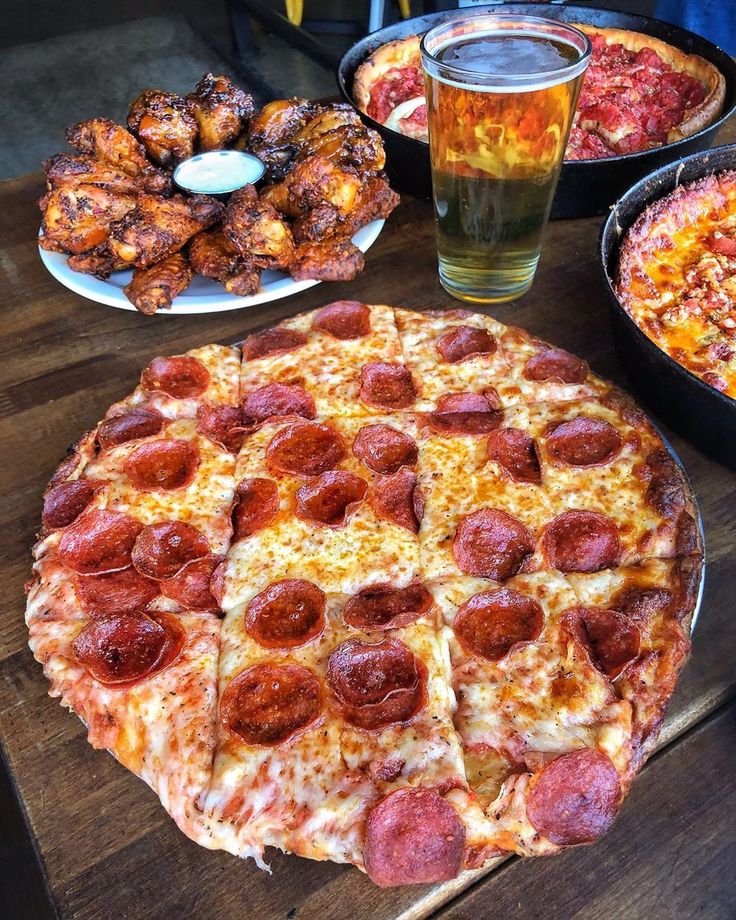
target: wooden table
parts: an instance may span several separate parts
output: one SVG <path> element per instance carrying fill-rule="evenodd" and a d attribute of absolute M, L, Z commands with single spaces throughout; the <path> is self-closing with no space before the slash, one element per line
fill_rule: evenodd
<path fill-rule="evenodd" d="M 141 368 L 155 355 L 176 353 L 207 341 L 233 342 L 255 328 L 340 297 L 419 308 L 454 306 L 437 282 L 431 213 L 428 204 L 405 199 L 368 255 L 366 272 L 354 283 L 317 286 L 299 296 L 252 310 L 200 317 L 146 317 L 93 304 L 65 290 L 42 269 L 34 241 L 39 217 L 34 202 L 43 188 L 40 175 L 0 183 L 0 276 L 3 290 L 4 334 L 0 343 L 0 441 L 4 448 L 0 510 L 5 565 L 0 588 L 0 728 L 4 752 L 36 843 L 48 889 L 59 916 L 66 918 L 265 918 L 340 920 L 344 918 L 480 918 L 491 917 L 712 918 L 736 917 L 736 782 L 736 701 L 734 589 L 736 585 L 736 475 L 703 456 L 696 446 L 671 438 L 691 477 L 705 522 L 709 561 L 706 591 L 691 658 L 670 708 L 659 748 L 633 790 L 612 833 L 595 847 L 577 848 L 548 861 L 511 859 L 444 885 L 378 890 L 356 869 L 273 854 L 271 876 L 228 855 L 201 849 L 179 833 L 149 788 L 105 754 L 89 748 L 81 722 L 47 697 L 47 683 L 26 646 L 23 591 L 43 489 L 64 447 L 98 420 L 111 403 L 133 388 Z M 551 224 L 535 285 L 520 302 L 491 311 L 502 321 L 513 322 L 588 359 L 595 371 L 627 386 L 626 374 L 614 355 L 596 259 L 596 243 L 601 217 Z M 721 140 L 736 139 L 736 125 Z"/>

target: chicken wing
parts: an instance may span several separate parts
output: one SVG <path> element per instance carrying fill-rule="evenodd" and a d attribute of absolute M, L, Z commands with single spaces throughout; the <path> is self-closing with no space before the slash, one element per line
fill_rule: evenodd
<path fill-rule="evenodd" d="M 342 229 L 345 235 L 350 237 L 362 227 L 377 219 L 386 219 L 398 205 L 400 201 L 399 195 L 391 189 L 384 175 L 365 177 L 356 206 L 345 218 Z"/>
<path fill-rule="evenodd" d="M 326 281 L 352 280 L 364 269 L 364 257 L 362 252 L 348 240 L 337 241 L 332 239 L 322 242 L 303 243 L 297 246 L 288 273 L 296 280 L 312 279 Z"/>
<path fill-rule="evenodd" d="M 238 145 L 258 156 L 266 166 L 268 178 L 273 181 L 283 178 L 297 149 L 291 139 L 293 135 L 321 112 L 321 106 L 317 103 L 302 99 L 275 100 L 262 108 L 251 121 L 247 135 Z"/>
<path fill-rule="evenodd" d="M 294 244 L 290 229 L 271 205 L 259 199 L 256 189 L 250 184 L 233 193 L 227 206 L 223 222 L 223 229 L 229 240 L 233 243 L 241 257 L 250 265 L 262 268 L 283 269 L 287 267 L 293 255 Z"/>
<path fill-rule="evenodd" d="M 174 161 L 185 159 L 193 155 L 195 141 L 197 134 L 197 121 L 187 101 L 178 95 L 157 90 L 146 90 L 132 103 L 127 116 L 128 129 L 136 135 L 145 148 L 149 157 L 161 166 L 172 165 Z"/>
<path fill-rule="evenodd" d="M 294 218 L 305 215 L 310 209 L 323 205 L 330 205 L 341 214 L 346 214 L 354 207 L 360 193 L 362 182 L 361 177 L 354 171 L 339 166 L 328 159 L 316 156 L 310 156 L 292 168 L 283 182 L 263 189 L 262 200 L 272 205 L 277 211 Z"/>
<path fill-rule="evenodd" d="M 114 193 L 133 195 L 137 195 L 144 191 L 143 184 L 139 178 L 135 178 L 115 167 L 91 156 L 59 153 L 44 161 L 43 168 L 46 174 L 48 187 L 52 189 L 65 185 L 95 185 Z"/>
<path fill-rule="evenodd" d="M 198 83 L 195 93 L 189 94 L 186 99 L 196 119 L 199 131 L 197 148 L 201 151 L 217 150 L 228 146 L 240 136 L 254 111 L 253 97 L 238 88 L 229 78 L 208 73 Z"/>
<path fill-rule="evenodd" d="M 145 268 L 180 250 L 194 234 L 216 223 L 221 217 L 223 210 L 222 204 L 207 196 L 198 195 L 187 197 L 176 195 L 169 199 L 143 194 L 137 201 L 135 208 L 120 221 L 111 227 L 109 245 L 116 259 L 140 268 Z"/>
<path fill-rule="evenodd" d="M 116 260 L 106 242 L 86 252 L 70 256 L 66 263 L 73 270 L 81 273 L 92 274 L 101 279 L 106 279 L 115 271 L 123 270 L 129 267 L 124 263 Z"/>
<path fill-rule="evenodd" d="M 192 276 L 192 271 L 184 255 L 180 252 L 176 252 L 146 269 L 137 268 L 133 273 L 132 280 L 124 289 L 126 295 L 137 310 L 146 315 L 152 315 L 159 309 L 169 308 L 174 298 L 189 286 Z"/>
<path fill-rule="evenodd" d="M 82 153 L 95 157 L 121 170 L 128 175 L 140 179 L 146 191 L 152 193 L 167 193 L 171 188 L 171 177 L 155 168 L 146 158 L 145 151 L 141 144 L 124 127 L 106 119 L 92 119 L 80 123 L 68 129 L 66 135 L 68 142 Z"/>
<path fill-rule="evenodd" d="M 46 194 L 39 203 L 43 212 L 42 232 L 45 240 L 67 252 L 75 254 L 85 252 L 105 242 L 108 238 L 111 223 L 119 220 L 135 208 L 137 199 L 133 196 L 121 195 L 93 185 L 62 185 Z"/>
<path fill-rule="evenodd" d="M 374 131 L 362 125 L 346 124 L 327 131 L 308 136 L 300 143 L 298 152 L 294 158 L 296 163 L 310 156 L 315 155 L 335 161 L 338 165 L 350 167 L 362 172 L 379 172 L 385 167 L 385 154 L 380 136 Z"/>
<path fill-rule="evenodd" d="M 259 290 L 261 270 L 246 263 L 220 227 L 197 234 L 189 243 L 189 261 L 195 273 L 214 279 L 222 283 L 227 291 L 239 296 L 250 296 Z"/>

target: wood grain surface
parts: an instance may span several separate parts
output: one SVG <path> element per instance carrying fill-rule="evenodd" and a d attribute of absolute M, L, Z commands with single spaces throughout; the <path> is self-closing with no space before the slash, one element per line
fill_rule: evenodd
<path fill-rule="evenodd" d="M 208 341 L 235 342 L 253 329 L 341 297 L 420 309 L 457 306 L 438 285 L 430 205 L 406 198 L 366 257 L 366 272 L 352 284 L 322 284 L 294 298 L 250 310 L 199 317 L 147 317 L 91 303 L 65 290 L 43 270 L 34 241 L 39 219 L 35 201 L 44 188 L 39 174 L 0 184 L 0 285 L 4 315 L 0 352 L 0 516 L 4 570 L 0 588 L 0 728 L 3 750 L 35 840 L 56 911 L 63 918 L 242 918 L 411 920 L 443 910 L 448 918 L 551 916 L 639 918 L 734 916 L 734 880 L 725 877 L 736 809 L 733 726 L 735 618 L 732 599 L 736 578 L 736 476 L 675 435 L 671 438 L 690 476 L 704 518 L 709 562 L 705 596 L 691 657 L 671 705 L 658 754 L 647 767 L 611 836 L 592 848 L 575 849 L 549 861 L 509 859 L 444 885 L 379 890 L 355 869 L 273 853 L 271 876 L 229 855 L 200 849 L 178 831 L 149 789 L 106 754 L 89 748 L 81 722 L 47 697 L 47 684 L 26 645 L 23 592 L 44 487 L 64 448 L 101 417 L 110 404 L 132 389 L 143 366 L 155 355 L 177 353 Z M 513 323 L 585 357 L 596 372 L 628 387 L 626 373 L 613 351 L 595 251 L 601 217 L 551 224 L 534 288 L 520 302 L 490 310 L 501 321 Z M 658 886 L 678 909 L 669 913 L 657 901 Z M 695 836 L 709 843 L 714 861 L 707 860 Z M 720 140 L 736 139 L 733 125 Z M 688 896 L 699 911 L 686 912 Z"/>

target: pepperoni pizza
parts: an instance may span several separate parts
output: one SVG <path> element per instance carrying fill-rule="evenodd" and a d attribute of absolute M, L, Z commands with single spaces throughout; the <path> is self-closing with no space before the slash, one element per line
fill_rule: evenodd
<path fill-rule="evenodd" d="M 106 749 L 151 785 L 183 831 L 203 845 L 265 862 L 265 847 L 357 865 L 379 886 L 446 880 L 501 853 L 544 854 L 599 838 L 611 826 L 635 774 L 651 750 L 689 647 L 688 632 L 699 586 L 702 549 L 688 486 L 649 421 L 622 393 L 591 373 L 584 361 L 483 315 L 457 311 L 426 313 L 341 301 L 248 337 L 240 348 L 213 346 L 151 361 L 132 395 L 116 404 L 64 459 L 46 491 L 27 609 L 31 646 L 58 697 L 85 721 L 91 745 Z"/>
<path fill-rule="evenodd" d="M 725 78 L 713 64 L 700 56 L 687 53 L 657 38 L 630 30 L 599 28 L 577 23 L 576 27 L 589 34 L 592 45 L 590 62 L 581 90 L 565 156 L 565 160 L 591 160 L 644 151 L 694 135 L 715 121 L 722 111 L 726 89 Z M 384 126 L 414 139 L 426 142 L 428 138 L 427 115 L 419 36 L 411 36 L 379 46 L 356 70 L 352 93 L 359 109 Z M 470 133 L 474 128 L 473 117 L 466 119 Z"/>

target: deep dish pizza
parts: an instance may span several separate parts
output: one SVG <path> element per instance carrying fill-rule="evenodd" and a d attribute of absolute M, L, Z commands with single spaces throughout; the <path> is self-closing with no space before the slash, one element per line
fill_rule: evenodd
<path fill-rule="evenodd" d="M 679 187 L 645 209 L 627 233 L 621 247 L 615 282 L 615 290 L 624 309 L 645 334 L 676 361 L 711 386 L 736 399 L 736 171 L 726 171 Z"/>
<path fill-rule="evenodd" d="M 715 121 L 722 109 L 725 96 L 725 79 L 715 66 L 700 56 L 686 53 L 656 38 L 632 31 L 574 24 L 591 37 L 592 53 L 581 91 L 565 157 L 566 161 L 596 159 L 643 151 L 693 135 Z M 385 126 L 415 139 L 427 141 L 427 116 L 418 35 L 380 46 L 356 71 L 353 89 L 354 100 L 362 111 Z"/>
<path fill-rule="evenodd" d="M 183 831 L 203 845 L 264 862 L 266 847 L 357 865 L 379 886 L 446 880 L 501 853 L 537 855 L 596 840 L 608 830 L 637 771 L 651 751 L 688 647 L 700 576 L 701 548 L 694 506 L 681 472 L 644 415 L 619 391 L 592 374 L 584 361 L 483 315 L 458 311 L 426 313 L 340 301 L 248 337 L 239 349 L 215 345 L 150 362 L 137 388 L 82 438 L 57 470 L 46 492 L 27 609 L 31 646 L 58 697 L 86 722 L 91 745 L 106 749 L 150 784 Z"/>

